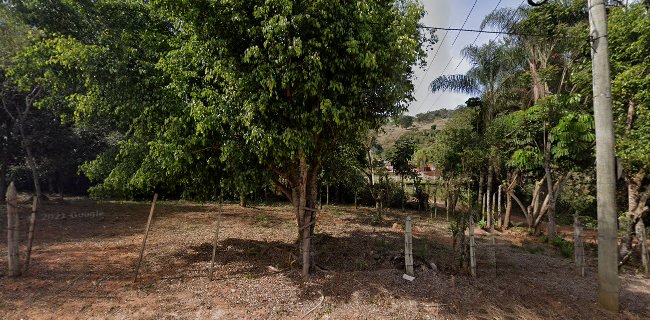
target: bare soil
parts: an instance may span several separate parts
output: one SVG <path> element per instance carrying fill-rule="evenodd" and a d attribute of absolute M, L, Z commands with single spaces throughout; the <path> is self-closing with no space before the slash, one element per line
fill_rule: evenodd
<path fill-rule="evenodd" d="M 380 226 L 371 226 L 371 209 L 329 205 L 320 212 L 315 241 L 319 270 L 307 281 L 301 279 L 295 258 L 297 231 L 290 206 L 281 205 L 246 208 L 230 205 L 224 207 L 213 281 L 208 280 L 216 218 L 216 205 L 163 201 L 158 203 L 138 281 L 134 282 L 134 273 L 150 204 L 133 202 L 95 202 L 85 199 L 46 202 L 40 215 L 29 274 L 16 278 L 6 278 L 6 241 L 0 247 L 0 319 L 273 319 L 282 318 L 339 319 L 637 319 L 650 319 L 650 279 L 628 268 L 621 276 L 621 312 L 615 315 L 601 309 L 596 303 L 597 279 L 594 245 L 587 246 L 589 256 L 586 278 L 578 275 L 571 259 L 560 256 L 558 249 L 519 229 L 497 233 L 497 268 L 492 267 L 486 233 L 478 229 L 478 278 L 472 278 L 452 262 L 451 238 L 444 215 L 433 219 L 423 213 L 394 211 L 387 213 Z M 403 222 L 408 213 L 414 220 L 414 252 L 418 265 L 413 283 L 402 279 Z M 26 229 L 29 212 L 26 200 L 21 212 L 22 231 Z M 2 227 L 6 228 L 6 213 L 0 210 Z M 428 262 L 435 262 L 437 270 L 427 267 Z M 570 228 L 564 228 L 565 236 L 570 239 Z"/>

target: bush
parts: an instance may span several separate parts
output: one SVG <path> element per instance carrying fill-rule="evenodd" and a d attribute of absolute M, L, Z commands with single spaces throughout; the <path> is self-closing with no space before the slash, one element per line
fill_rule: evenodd
<path fill-rule="evenodd" d="M 556 247 L 560 249 L 560 254 L 564 257 L 570 257 L 573 255 L 574 247 L 573 243 L 567 241 L 562 238 L 562 237 L 557 236 L 551 239 L 551 244 Z"/>
<path fill-rule="evenodd" d="M 580 216 L 579 218 L 581 221 L 584 227 L 588 229 L 597 230 L 598 228 L 598 223 L 597 219 L 594 218 L 589 216 Z"/>

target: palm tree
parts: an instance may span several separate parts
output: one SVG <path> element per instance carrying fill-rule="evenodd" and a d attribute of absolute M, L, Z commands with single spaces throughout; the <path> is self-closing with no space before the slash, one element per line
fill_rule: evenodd
<path fill-rule="evenodd" d="M 586 15 L 582 9 L 583 3 L 575 0 L 552 1 L 544 6 L 533 8 L 528 7 L 504 8 L 495 11 L 487 15 L 481 24 L 481 29 L 488 27 L 496 28 L 509 33 L 509 40 L 522 50 L 524 54 L 528 73 L 531 79 L 532 103 L 534 104 L 552 92 L 548 75 L 542 77 L 541 72 L 548 72 L 552 64 L 559 66 L 561 71 L 555 79 L 557 85 L 556 93 L 560 93 L 566 84 L 567 74 L 573 60 L 580 53 L 575 51 L 575 40 L 566 36 L 567 32 L 572 26 L 585 21 Z M 547 186 L 547 192 L 550 199 L 548 214 L 548 235 L 553 237 L 556 233 L 555 220 L 555 201 L 551 165 L 551 150 L 550 123 L 545 121 L 545 139 L 543 147 L 545 178 Z M 551 63 L 552 58 L 561 62 Z"/>
<path fill-rule="evenodd" d="M 432 81 L 430 87 L 431 92 L 448 91 L 482 96 L 482 101 L 480 110 L 482 121 L 477 126 L 477 130 L 480 135 L 485 134 L 485 129 L 496 116 L 500 110 L 499 97 L 508 92 L 511 84 L 515 83 L 517 73 L 522 70 L 522 56 L 518 47 L 514 46 L 508 41 L 496 41 L 492 40 L 481 46 L 470 45 L 462 50 L 461 55 L 470 62 L 471 68 L 467 73 L 455 75 L 442 75 Z M 487 193 L 491 196 L 494 173 L 499 166 L 500 160 L 496 158 L 496 153 L 489 150 L 486 155 L 488 164 L 487 177 Z M 482 199 L 484 176 L 484 171 L 482 168 L 479 177 L 479 201 L 482 207 Z M 492 226 L 489 200 L 487 220 L 488 226 Z"/>

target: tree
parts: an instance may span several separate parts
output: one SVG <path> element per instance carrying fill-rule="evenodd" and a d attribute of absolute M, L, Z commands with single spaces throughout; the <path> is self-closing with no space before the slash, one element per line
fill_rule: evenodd
<path fill-rule="evenodd" d="M 583 46 L 575 44 L 568 40 L 566 35 L 584 36 L 586 24 L 586 13 L 583 9 L 584 1 L 557 1 L 533 8 L 521 7 L 513 9 L 505 8 L 493 12 L 484 18 L 480 28 L 492 26 L 513 34 L 508 38 L 514 46 L 520 49 L 526 62 L 532 95 L 532 102 L 534 105 L 551 93 L 563 94 L 570 84 L 568 75 L 574 61 L 585 55 Z M 548 222 L 547 233 L 551 236 L 556 235 L 555 208 L 555 201 L 554 188 L 555 184 L 552 163 L 550 130 L 554 125 L 545 121 L 543 125 L 545 130 L 545 138 L 542 142 L 543 148 L 543 163 L 546 192 L 550 194 L 548 206 Z M 535 30 L 535 35 L 530 34 L 529 30 Z M 557 112 L 549 108 L 545 108 L 550 112 Z M 553 118 L 550 113 L 547 118 Z"/>
<path fill-rule="evenodd" d="M 46 30 L 65 34 L 46 39 L 40 46 L 49 57 L 50 64 L 36 68 L 36 78 L 44 79 L 54 72 L 60 93 L 66 97 L 80 125 L 95 119 L 105 123 L 117 140 L 113 147 L 83 168 L 89 176 L 102 181 L 101 188 L 109 192 L 128 192 L 132 190 L 173 189 L 184 186 L 183 181 L 206 176 L 209 171 L 235 177 L 238 172 L 224 171 L 222 163 L 242 163 L 244 155 L 267 170 L 274 185 L 293 203 L 301 243 L 303 276 L 307 276 L 313 265 L 312 237 L 316 222 L 316 197 L 322 162 L 343 141 L 365 130 L 376 128 L 387 118 L 402 113 L 411 99 L 413 64 L 423 62 L 424 52 L 421 45 L 430 38 L 417 25 L 424 12 L 420 5 L 409 1 L 368 1 L 360 4 L 334 1 L 230 1 L 226 4 L 207 0 L 181 3 L 165 0 L 137 2 L 107 1 L 84 1 L 75 3 L 62 0 L 40 6 L 38 1 L 23 1 L 18 10 L 25 19 Z M 72 31 L 62 24 L 39 14 L 50 11 L 86 26 L 91 21 L 106 31 L 98 34 L 82 27 Z M 214 189 L 214 179 L 207 179 L 205 189 Z"/>
<path fill-rule="evenodd" d="M 407 115 L 402 115 L 398 117 L 396 122 L 403 128 L 408 128 L 412 126 L 415 119 L 414 117 Z"/>
<path fill-rule="evenodd" d="M 650 210 L 647 203 L 650 198 L 650 147 L 648 143 L 650 136 L 650 74 L 649 70 L 650 62 L 647 58 L 649 41 L 644 35 L 650 32 L 650 19 L 646 8 L 641 4 L 633 4 L 625 9 L 621 8 L 613 9 L 610 13 L 609 22 L 611 38 L 611 53 L 613 81 L 612 85 L 613 103 L 616 137 L 616 154 L 622 169 L 627 191 L 627 207 L 625 211 L 627 235 L 621 254 L 628 257 L 632 250 L 632 240 L 635 235 L 639 239 L 642 261 L 646 273 L 649 271 L 648 255 L 646 243 L 644 218 Z"/>
<path fill-rule="evenodd" d="M 413 171 L 414 167 L 411 163 L 411 160 L 414 154 L 415 150 L 415 145 L 412 141 L 399 139 L 395 142 L 395 147 L 392 153 L 387 157 L 393 167 L 394 172 L 401 177 L 402 197 L 402 210 L 404 210 L 404 198 L 406 197 L 405 188 L 405 177 L 413 175 Z"/>
<path fill-rule="evenodd" d="M 481 116 L 477 128 L 480 135 L 484 134 L 486 126 L 494 119 L 501 105 L 497 103 L 499 96 L 504 94 L 516 78 L 515 76 L 519 70 L 521 57 L 516 46 L 512 46 L 509 42 L 501 42 L 491 41 L 481 47 L 472 45 L 463 49 L 462 54 L 472 64 L 472 68 L 464 75 L 440 76 L 431 83 L 430 88 L 433 92 L 445 90 L 473 94 L 481 94 L 480 107 Z M 486 152 L 487 174 L 487 194 L 491 196 L 496 163 L 492 152 Z M 482 202 L 482 198 L 484 178 L 484 170 L 481 166 L 479 170 L 479 202 Z M 487 222 L 490 227 L 493 221 L 488 214 Z M 488 201 L 488 211 L 490 211 L 490 201 Z"/>

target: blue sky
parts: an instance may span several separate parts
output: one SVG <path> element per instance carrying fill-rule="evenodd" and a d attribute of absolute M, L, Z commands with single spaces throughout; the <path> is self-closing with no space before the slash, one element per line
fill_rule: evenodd
<path fill-rule="evenodd" d="M 446 31 L 439 30 L 437 34 L 440 41 L 434 45 L 427 58 L 427 62 L 430 62 L 438 49 L 440 50 L 433 63 L 422 69 L 416 70 L 416 77 L 413 82 L 415 87 L 415 101 L 411 103 L 408 113 L 412 115 L 442 108 L 454 108 L 468 99 L 467 95 L 448 92 L 436 93 L 429 93 L 428 84 L 434 79 L 443 74 L 464 74 L 471 66 L 465 61 L 461 62 L 460 51 L 466 46 L 473 42 L 478 34 L 469 32 L 460 32 L 457 41 L 453 43 L 458 33 L 457 31 L 449 31 L 446 38 L 442 41 Z M 422 0 L 427 13 L 422 22 L 427 26 L 460 28 L 476 0 Z M 476 5 L 463 29 L 478 29 L 483 18 L 495 9 L 500 0 L 477 0 Z M 498 7 L 515 7 L 523 2 L 520 0 L 502 0 Z M 478 38 L 476 44 L 480 45 L 498 36 L 494 34 L 481 34 Z"/>

